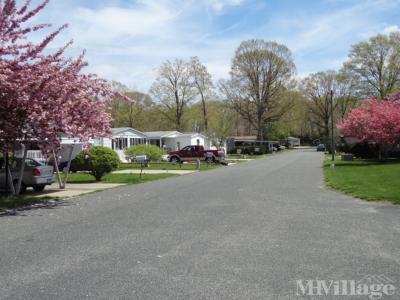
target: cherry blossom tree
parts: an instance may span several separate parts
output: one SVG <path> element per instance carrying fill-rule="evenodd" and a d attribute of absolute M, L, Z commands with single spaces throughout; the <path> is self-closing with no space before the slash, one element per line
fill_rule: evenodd
<path fill-rule="evenodd" d="M 84 61 L 84 53 L 76 59 L 64 58 L 65 50 L 72 42 L 67 43 L 64 47 L 53 53 L 49 53 L 48 46 L 67 25 L 62 26 L 37 43 L 30 42 L 29 37 L 31 33 L 39 31 L 51 26 L 47 24 L 30 25 L 32 18 L 45 8 L 49 1 L 45 1 L 31 10 L 29 0 L 19 8 L 15 0 L 0 1 L 0 150 L 7 154 L 14 149 L 15 145 L 21 141 L 34 140 L 45 155 L 60 147 L 60 136 L 79 137 L 83 143 L 94 137 L 100 137 L 110 135 L 110 115 L 106 102 L 111 99 L 114 95 L 108 83 L 92 74 L 85 74 L 80 71 L 88 64 Z"/>
<path fill-rule="evenodd" d="M 367 142 L 377 150 L 379 159 L 383 158 L 387 150 L 400 143 L 400 93 L 387 97 L 385 101 L 374 99 L 369 100 L 368 102 L 361 106 L 352 110 L 345 121 L 338 125 L 338 127 L 343 135 L 357 138 L 361 142 Z"/>

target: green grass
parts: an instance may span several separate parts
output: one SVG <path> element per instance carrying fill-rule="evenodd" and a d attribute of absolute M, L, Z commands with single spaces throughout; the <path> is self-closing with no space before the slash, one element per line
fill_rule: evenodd
<path fill-rule="evenodd" d="M 3 211 L 9 209 L 16 209 L 20 207 L 31 205 L 33 204 L 44 203 L 48 202 L 49 200 L 53 200 L 53 198 L 49 197 L 45 197 L 37 198 L 30 196 L 13 196 L 4 194 L 0 194 L 0 211 Z"/>
<path fill-rule="evenodd" d="M 190 163 L 176 164 L 165 162 L 153 162 L 155 163 L 150 163 L 148 167 L 144 168 L 146 169 L 151 170 L 197 170 L 197 168 L 196 163 Z M 140 169 L 141 165 L 136 163 L 120 163 L 118 169 L 118 170 L 135 169 Z M 204 171 L 214 169 L 220 167 L 222 166 L 219 164 L 211 163 L 213 164 L 201 163 L 200 166 L 200 171 Z"/>
<path fill-rule="evenodd" d="M 180 176 L 175 174 L 170 174 L 142 174 L 142 177 L 139 176 L 139 174 L 108 174 L 104 176 L 101 181 L 103 183 L 110 183 L 133 184 L 137 184 L 145 182 L 168 178 L 171 177 Z M 68 183 L 96 183 L 95 178 L 91 174 L 85 173 L 71 173 L 68 177 Z"/>
<path fill-rule="evenodd" d="M 339 161 L 335 161 L 335 168 L 330 168 L 331 160 L 327 158 L 324 162 L 324 170 L 325 180 L 328 187 L 339 190 L 356 197 L 370 201 L 376 201 L 383 200 L 390 201 L 396 204 L 400 204 L 400 161 L 396 160 L 385 162 L 380 162 L 369 160 Z"/>

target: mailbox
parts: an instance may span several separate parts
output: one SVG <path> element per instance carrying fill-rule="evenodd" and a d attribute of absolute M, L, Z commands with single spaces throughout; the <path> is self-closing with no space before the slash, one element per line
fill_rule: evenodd
<path fill-rule="evenodd" d="M 138 163 L 146 163 L 147 161 L 147 156 L 145 155 L 138 155 L 135 157 L 135 161 Z"/>

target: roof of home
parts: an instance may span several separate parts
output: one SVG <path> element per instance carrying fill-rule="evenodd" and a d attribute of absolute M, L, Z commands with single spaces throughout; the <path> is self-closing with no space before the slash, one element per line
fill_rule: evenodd
<path fill-rule="evenodd" d="M 198 135 L 197 136 L 199 135 L 205 137 L 205 135 L 201 133 L 195 132 L 185 132 L 181 135 L 186 136 L 194 136 Z"/>
<path fill-rule="evenodd" d="M 121 127 L 119 128 L 113 128 L 111 129 L 112 133 L 112 135 L 117 135 L 127 131 L 131 131 L 135 133 L 144 137 L 146 137 L 146 134 L 142 132 L 137 130 L 130 127 Z"/>
<path fill-rule="evenodd" d="M 235 136 L 231 138 L 235 139 L 237 141 L 250 141 L 257 140 L 257 136 Z"/>
<path fill-rule="evenodd" d="M 150 132 L 145 132 L 144 134 L 148 136 L 150 138 L 156 138 L 173 137 L 180 136 L 183 134 L 177 131 L 152 131 Z"/>

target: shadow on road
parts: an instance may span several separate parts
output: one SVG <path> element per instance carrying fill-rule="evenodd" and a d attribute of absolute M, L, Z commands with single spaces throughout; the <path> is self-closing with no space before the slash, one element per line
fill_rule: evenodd
<path fill-rule="evenodd" d="M 70 204 L 68 201 L 64 200 L 51 200 L 44 202 L 40 202 L 29 204 L 16 208 L 8 209 L 4 211 L 0 211 L 0 218 L 4 217 L 15 216 L 25 216 L 24 212 L 41 209 L 54 209 L 60 207 L 69 206 Z M 4 201 L 3 199 L 0 200 Z"/>

